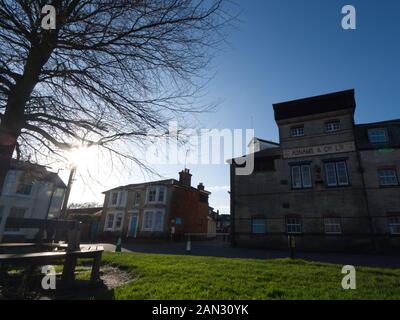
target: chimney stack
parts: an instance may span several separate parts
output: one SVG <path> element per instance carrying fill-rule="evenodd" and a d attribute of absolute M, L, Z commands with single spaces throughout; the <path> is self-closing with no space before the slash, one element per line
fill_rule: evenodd
<path fill-rule="evenodd" d="M 180 172 L 179 173 L 179 181 L 181 185 L 189 187 L 191 186 L 191 178 L 192 174 L 190 174 L 190 170 L 185 168 L 185 169 Z"/>
<path fill-rule="evenodd" d="M 202 182 L 200 182 L 197 187 L 198 190 L 204 191 L 205 189 L 205 188 Z"/>

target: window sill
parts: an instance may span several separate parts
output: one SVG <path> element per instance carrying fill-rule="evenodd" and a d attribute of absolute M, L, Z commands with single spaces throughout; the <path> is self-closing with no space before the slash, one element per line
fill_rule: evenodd
<path fill-rule="evenodd" d="M 385 189 L 392 188 L 400 188 L 400 185 L 396 184 L 398 185 L 379 185 L 379 188 Z"/>
<path fill-rule="evenodd" d="M 122 228 L 117 229 L 113 228 L 105 228 L 104 231 L 107 232 L 118 232 L 122 231 Z"/>
<path fill-rule="evenodd" d="M 147 202 L 146 205 L 164 205 L 167 203 L 164 201 L 162 202 Z"/>
<path fill-rule="evenodd" d="M 13 193 L 5 193 L 4 196 L 14 197 L 19 198 L 28 199 L 32 199 L 34 198 L 32 194 L 28 195 Z"/>
<path fill-rule="evenodd" d="M 106 207 L 109 209 L 118 209 L 125 208 L 125 206 L 119 205 L 113 205 L 111 206 Z"/>
<path fill-rule="evenodd" d="M 25 233 L 21 231 L 6 231 L 5 229 L 4 234 L 4 235 L 15 236 L 22 235 Z"/>
<path fill-rule="evenodd" d="M 352 187 L 352 185 L 350 184 L 346 185 L 341 185 L 331 186 L 325 185 L 325 188 L 329 189 L 338 188 L 345 188 Z"/>

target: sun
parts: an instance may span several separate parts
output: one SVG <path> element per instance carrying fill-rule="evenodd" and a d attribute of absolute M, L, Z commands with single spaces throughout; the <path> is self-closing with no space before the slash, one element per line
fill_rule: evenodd
<path fill-rule="evenodd" d="M 81 170 L 87 170 L 92 169 L 96 167 L 99 160 L 99 155 L 98 153 L 99 151 L 97 147 L 91 146 L 93 147 L 82 147 L 76 148 L 70 151 L 68 157 L 68 162 L 73 166 L 77 167 Z"/>

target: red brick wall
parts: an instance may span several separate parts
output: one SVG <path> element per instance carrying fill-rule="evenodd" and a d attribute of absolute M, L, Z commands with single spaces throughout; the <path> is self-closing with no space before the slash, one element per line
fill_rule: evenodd
<path fill-rule="evenodd" d="M 177 236 L 182 235 L 185 233 L 207 233 L 208 202 L 200 202 L 200 192 L 193 189 L 189 189 L 177 186 L 174 186 L 171 203 L 170 212 L 170 220 L 178 217 L 181 218 L 182 224 L 175 226 L 175 233 Z"/>

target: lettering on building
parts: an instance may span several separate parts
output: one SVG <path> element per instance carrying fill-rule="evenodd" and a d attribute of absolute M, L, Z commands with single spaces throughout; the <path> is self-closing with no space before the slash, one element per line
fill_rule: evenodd
<path fill-rule="evenodd" d="M 355 151 L 355 145 L 354 141 L 350 141 L 352 142 L 339 143 L 324 145 L 305 147 L 295 148 L 283 150 L 283 158 L 294 158 L 312 156 L 320 155 L 337 153 L 350 152 Z"/>

